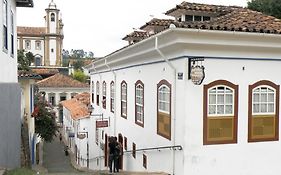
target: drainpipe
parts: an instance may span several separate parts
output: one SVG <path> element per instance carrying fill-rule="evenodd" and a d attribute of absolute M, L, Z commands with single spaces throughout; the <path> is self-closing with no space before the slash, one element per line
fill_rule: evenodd
<path fill-rule="evenodd" d="M 175 142 L 176 138 L 176 120 L 176 86 L 176 68 L 174 66 L 168 59 L 160 50 L 158 47 L 158 37 L 155 37 L 155 49 L 165 61 L 172 70 L 173 70 L 174 74 L 174 87 L 172 89 L 174 95 L 173 96 L 173 109 L 174 109 L 172 114 L 173 118 L 173 146 L 177 145 L 176 144 Z M 175 171 L 175 149 L 173 149 L 172 156 L 173 161 L 172 174 L 174 175 Z"/>
<path fill-rule="evenodd" d="M 108 69 L 113 73 L 114 79 L 114 130 L 113 133 L 114 131 L 114 136 L 116 136 L 116 74 L 107 63 L 107 59 L 105 57 L 105 64 Z"/>

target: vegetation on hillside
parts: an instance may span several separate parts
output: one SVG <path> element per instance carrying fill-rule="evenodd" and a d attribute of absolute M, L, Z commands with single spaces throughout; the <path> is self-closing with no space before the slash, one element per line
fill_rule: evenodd
<path fill-rule="evenodd" d="M 281 19 L 281 1 L 279 0 L 251 0 L 249 1 L 248 2 L 248 8 L 253 10 L 261 12 L 278 18 Z"/>

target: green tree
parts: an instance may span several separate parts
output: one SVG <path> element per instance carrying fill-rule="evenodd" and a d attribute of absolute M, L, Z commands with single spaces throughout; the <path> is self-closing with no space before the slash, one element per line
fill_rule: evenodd
<path fill-rule="evenodd" d="M 23 50 L 19 50 L 17 51 L 18 65 L 18 69 L 21 70 L 29 71 L 30 69 L 30 67 L 29 67 L 34 60 L 34 56 L 33 53 L 29 52 L 25 53 L 25 51 Z"/>
<path fill-rule="evenodd" d="M 48 105 L 42 96 L 38 95 L 36 96 L 35 105 L 36 106 L 33 113 L 34 114 L 32 114 L 35 119 L 35 133 L 37 133 L 43 140 L 47 142 L 51 142 L 53 139 L 53 138 L 58 130 L 55 119 L 55 115 L 54 113 Z"/>
<path fill-rule="evenodd" d="M 73 62 L 73 66 L 75 70 L 82 70 L 82 68 L 84 65 L 84 64 L 83 60 L 77 60 Z"/>
<path fill-rule="evenodd" d="M 84 71 L 79 70 L 75 70 L 73 76 L 73 78 L 81 82 L 85 83 L 88 77 L 82 72 Z"/>
<path fill-rule="evenodd" d="M 281 19 L 281 1 L 279 0 L 251 0 L 246 4 L 248 4 L 248 8 L 253 10 L 261 12 Z"/>

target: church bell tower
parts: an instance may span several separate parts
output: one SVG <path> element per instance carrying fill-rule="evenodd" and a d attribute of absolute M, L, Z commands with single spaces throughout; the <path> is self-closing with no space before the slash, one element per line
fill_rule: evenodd
<path fill-rule="evenodd" d="M 63 25 L 62 20 L 60 17 L 59 10 L 56 5 L 53 1 L 53 0 L 49 3 L 48 8 L 45 9 L 46 13 L 45 20 L 46 29 L 45 48 L 45 66 L 54 66 L 58 67 L 62 66 L 62 51 L 63 31 Z"/>

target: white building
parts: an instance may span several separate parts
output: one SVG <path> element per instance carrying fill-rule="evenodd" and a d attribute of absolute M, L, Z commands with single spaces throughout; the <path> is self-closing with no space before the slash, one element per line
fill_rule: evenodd
<path fill-rule="evenodd" d="M 45 92 L 45 98 L 54 108 L 54 110 L 59 118 L 57 118 L 57 122 L 62 122 L 62 112 L 63 112 L 59 105 L 59 102 L 73 98 L 76 95 L 83 92 L 89 92 L 89 85 L 78 81 L 69 76 L 61 74 L 62 73 L 58 73 L 54 75 L 37 82 L 37 84 L 39 88 L 39 92 Z"/>
<path fill-rule="evenodd" d="M 107 145 L 108 136 L 115 135 L 123 145 L 124 151 L 121 161 L 121 169 L 130 171 L 165 172 L 169 174 L 182 175 L 187 174 L 198 175 L 207 174 L 226 175 L 253 175 L 274 175 L 281 172 L 281 168 L 278 164 L 281 144 L 279 140 L 279 113 L 280 103 L 279 87 L 281 83 L 280 73 L 281 59 L 281 21 L 273 17 L 243 8 L 199 4 L 183 2 L 165 13 L 176 18 L 168 25 L 161 23 L 149 23 L 145 28 L 157 28 L 162 25 L 162 31 L 147 32 L 147 36 L 139 40 L 125 39 L 130 41 L 130 45 L 93 62 L 90 69 L 91 79 L 92 104 L 94 108 L 94 114 L 100 114 L 109 119 L 109 127 L 97 131 L 94 139 L 98 140 L 98 145 L 93 145 L 96 150 L 94 157 L 99 157 L 98 152 L 101 151 L 106 156 L 91 162 L 90 169 L 105 169 L 108 162 L 107 147 L 103 151 L 97 148 Z"/>
<path fill-rule="evenodd" d="M 66 141 L 67 145 L 75 157 L 76 163 L 81 167 L 88 167 L 89 169 L 90 157 L 93 151 L 92 149 L 90 153 L 90 145 L 95 144 L 94 140 L 90 138 L 95 137 L 92 135 L 94 132 L 92 126 L 94 120 L 90 116 L 88 108 L 90 101 L 90 95 L 88 92 L 84 92 L 75 96 L 75 97 L 69 100 L 62 101 L 61 104 L 63 107 L 63 135 Z"/>
<path fill-rule="evenodd" d="M 24 71 L 19 71 L 18 74 L 18 78 L 21 88 L 21 114 L 23 126 L 27 128 L 22 129 L 24 130 L 27 129 L 27 133 L 23 132 L 22 131 L 22 139 L 26 139 L 23 135 L 26 134 L 25 136 L 26 136 L 28 140 L 22 140 L 22 144 L 26 143 L 25 142 L 25 141 L 29 141 L 30 156 L 30 163 L 32 164 L 36 164 L 36 159 L 38 162 L 39 158 L 39 157 L 36 156 L 36 150 L 38 151 L 39 147 L 38 144 L 40 139 L 39 139 L 35 133 L 35 123 L 33 115 L 32 117 L 32 113 L 34 110 L 34 104 L 35 90 L 34 85 L 37 83 L 34 81 L 41 79 L 41 76 L 38 75 L 30 72 Z"/>
<path fill-rule="evenodd" d="M 0 72 L 1 75 L 0 80 L 0 113 L 1 111 L 0 120 L 0 138 L 1 142 L 0 147 L 0 167 L 9 168 L 14 168 L 20 166 L 20 148 L 21 142 L 20 138 L 21 130 L 21 102 L 20 98 L 21 94 L 21 90 L 19 84 L 18 85 L 17 64 L 16 39 L 17 35 L 15 31 L 16 27 L 16 7 L 33 7 L 33 1 L 31 0 L 24 1 L 14 0 L 3 0 L 0 4 L 0 12 L 1 16 L 0 25 L 1 25 L 0 32 L 0 45 L 1 49 L 0 54 L 0 63 L 2 66 Z"/>
<path fill-rule="evenodd" d="M 45 20 L 45 27 L 36 27 L 18 26 L 17 29 L 18 38 L 17 36 L 18 44 L 18 49 L 23 50 L 27 52 L 31 52 L 34 54 L 35 58 L 33 66 L 40 67 L 40 66 L 47 67 L 62 67 L 62 59 L 63 37 L 64 39 L 63 30 L 63 23 L 60 15 L 60 11 L 52 0 L 49 4 L 49 6 L 45 9 L 46 13 Z"/>

